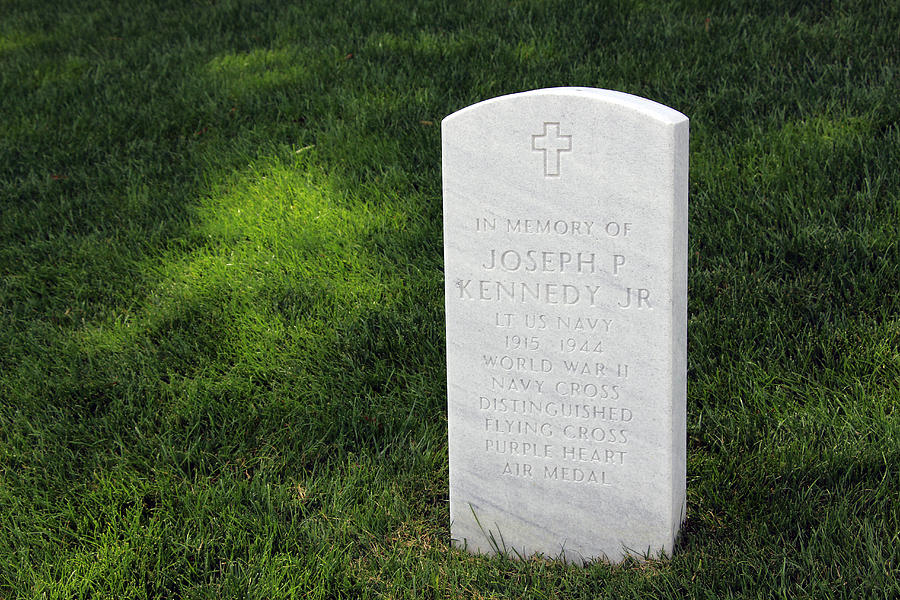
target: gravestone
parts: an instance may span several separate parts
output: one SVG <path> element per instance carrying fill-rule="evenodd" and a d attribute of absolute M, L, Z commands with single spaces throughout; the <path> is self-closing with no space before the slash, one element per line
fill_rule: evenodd
<path fill-rule="evenodd" d="M 442 151 L 446 300 L 451 536 L 455 545 L 472 551 L 525 557 L 536 553 L 573 562 L 670 553 L 685 515 L 688 118 L 654 101 L 618 92 L 583 88 L 554 88 L 498 97 L 464 108 L 442 121 Z"/>

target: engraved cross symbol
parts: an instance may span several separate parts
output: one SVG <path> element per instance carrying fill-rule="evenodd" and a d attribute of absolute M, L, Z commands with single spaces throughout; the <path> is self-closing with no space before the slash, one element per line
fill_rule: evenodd
<path fill-rule="evenodd" d="M 532 135 L 532 147 L 533 151 L 542 151 L 544 158 L 544 173 L 546 177 L 558 177 L 560 174 L 560 153 L 571 151 L 571 135 L 559 135 L 559 122 L 543 122 L 543 134 L 537 135 Z"/>

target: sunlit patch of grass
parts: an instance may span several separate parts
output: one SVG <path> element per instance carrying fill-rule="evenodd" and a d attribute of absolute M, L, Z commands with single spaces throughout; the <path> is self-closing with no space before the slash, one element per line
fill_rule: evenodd
<path fill-rule="evenodd" d="M 247 52 L 218 55 L 206 64 L 206 78 L 228 96 L 236 99 L 247 98 L 286 84 L 297 85 L 312 76 L 309 68 L 321 58 L 302 49 L 283 48 L 279 49 L 254 49 Z"/>
<path fill-rule="evenodd" d="M 11 53 L 25 49 L 38 44 L 46 39 L 46 36 L 35 33 L 27 33 L 20 31 L 14 31 L 4 32 L 0 29 L 0 59 L 6 53 Z"/>

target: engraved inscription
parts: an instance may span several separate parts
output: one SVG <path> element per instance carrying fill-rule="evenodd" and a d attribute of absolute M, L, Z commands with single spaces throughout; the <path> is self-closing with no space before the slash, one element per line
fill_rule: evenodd
<path fill-rule="evenodd" d="M 606 480 L 606 471 L 596 472 L 592 470 L 584 470 L 579 468 L 557 467 L 544 466 L 544 477 L 548 479 L 571 482 L 582 483 L 591 483 L 605 485 L 609 485 Z"/>
<path fill-rule="evenodd" d="M 541 251 L 530 249 L 522 251 L 511 249 L 501 251 L 491 248 L 489 258 L 481 265 L 484 270 L 499 270 L 507 272 L 513 272 L 522 271 L 528 273 L 538 272 L 543 273 L 598 273 L 602 270 L 599 264 L 601 260 L 595 252 Z"/>
<path fill-rule="evenodd" d="M 532 151 L 539 151 L 543 153 L 544 172 L 545 177 L 560 177 L 560 155 L 564 152 L 570 152 L 572 149 L 572 135 L 560 135 L 560 122 L 543 122 L 543 134 L 532 135 Z"/>
<path fill-rule="evenodd" d="M 633 307 L 638 309 L 645 308 L 651 308 L 650 301 L 650 290 L 643 288 L 639 288 L 635 289 L 628 287 L 625 292 L 625 297 L 624 302 L 620 302 L 618 306 L 624 309 L 627 309 Z"/>
<path fill-rule="evenodd" d="M 499 309 L 490 311 L 489 323 L 497 334 L 479 354 L 484 372 L 483 389 L 470 399 L 482 415 L 482 452 L 499 459 L 500 476 L 530 479 L 543 479 L 563 484 L 612 486 L 630 459 L 635 424 L 639 430 L 642 414 L 632 403 L 625 385 L 630 372 L 617 347 L 616 320 L 610 311 L 653 309 L 651 290 L 634 285 L 615 288 L 603 283 L 628 272 L 627 244 L 635 228 L 631 220 L 564 220 L 539 217 L 517 218 L 490 215 L 472 220 L 474 231 L 497 236 L 497 244 L 484 247 L 470 279 L 456 279 L 457 301 L 496 302 Z M 550 172 L 558 169 L 559 152 L 571 149 L 566 136 L 559 136 L 558 123 L 535 138 L 535 149 L 544 150 Z M 566 239 L 571 248 L 548 247 L 532 242 L 531 247 L 512 247 L 515 237 L 539 235 Z M 522 310 L 524 304 L 551 307 L 549 312 Z M 499 279 L 478 279 L 478 273 L 495 275 Z M 592 312 L 572 313 L 579 306 L 590 307 Z M 517 279 L 502 279 L 508 273 Z"/>

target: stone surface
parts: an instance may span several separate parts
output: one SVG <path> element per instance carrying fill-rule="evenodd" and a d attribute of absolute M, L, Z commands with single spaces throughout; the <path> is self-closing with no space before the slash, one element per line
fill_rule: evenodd
<path fill-rule="evenodd" d="M 573 562 L 671 552 L 685 513 L 686 296 L 688 119 L 679 112 L 649 100 L 617 92 L 582 88 L 557 88 L 520 93 L 484 101 L 451 114 L 442 122 L 442 143 L 449 425 L 451 535 L 455 544 L 475 552 L 507 551 L 513 556 L 540 554 Z"/>

